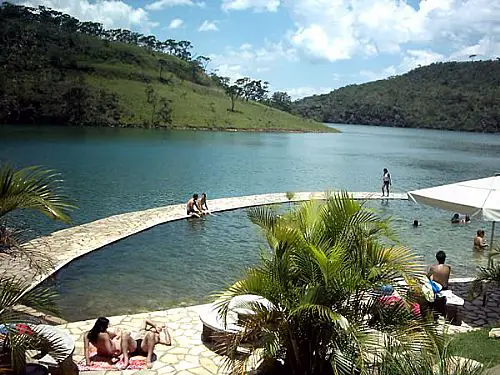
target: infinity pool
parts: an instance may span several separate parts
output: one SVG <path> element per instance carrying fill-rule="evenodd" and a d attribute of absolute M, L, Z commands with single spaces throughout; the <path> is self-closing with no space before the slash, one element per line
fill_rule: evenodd
<path fill-rule="evenodd" d="M 165 224 L 115 243 L 75 261 L 58 273 L 56 287 L 61 294 L 60 306 L 66 319 L 77 320 L 102 315 L 115 315 L 163 309 L 207 302 L 210 295 L 236 280 L 246 268 L 258 262 L 260 251 L 268 251 L 261 231 L 247 217 L 247 210 L 243 209 L 209 216 L 196 220 L 185 220 Z M 424 263 L 432 263 L 436 250 L 445 250 L 453 269 L 453 276 L 471 276 L 477 265 L 485 263 L 485 256 L 472 253 L 472 239 L 477 226 L 484 223 L 473 222 L 466 225 L 449 225 L 449 215 L 445 212 L 417 205 L 407 201 L 373 201 L 366 204 L 382 215 L 392 217 L 393 226 L 401 242 L 422 256 Z M 418 219 L 423 225 L 418 228 L 412 228 L 413 219 Z"/>

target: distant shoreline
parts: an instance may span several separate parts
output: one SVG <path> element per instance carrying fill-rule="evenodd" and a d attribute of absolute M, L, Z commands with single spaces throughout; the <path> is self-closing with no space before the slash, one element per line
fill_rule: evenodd
<path fill-rule="evenodd" d="M 197 126 L 193 125 L 189 126 L 172 126 L 168 127 L 162 126 L 157 126 L 147 127 L 131 125 L 115 126 L 76 126 L 52 125 L 30 124 L 0 124 L 0 128 L 5 127 L 13 128 L 14 127 L 51 128 L 74 128 L 78 129 L 87 128 L 94 128 L 131 129 L 135 129 L 175 131 L 196 131 L 219 132 L 251 132 L 274 133 L 298 133 L 302 134 L 309 133 L 341 133 L 341 131 L 335 128 L 329 127 L 325 125 L 324 129 L 298 129 L 276 128 L 255 128 L 217 127 Z"/>

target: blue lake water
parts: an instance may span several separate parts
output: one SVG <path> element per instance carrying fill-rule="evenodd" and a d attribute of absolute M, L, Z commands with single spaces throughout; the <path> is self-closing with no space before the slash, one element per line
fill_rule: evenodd
<path fill-rule="evenodd" d="M 186 201 L 193 192 L 207 191 L 209 198 L 289 191 L 320 191 L 342 189 L 353 191 L 380 191 L 382 168 L 388 168 L 393 177 L 393 191 L 400 192 L 463 180 L 489 176 L 499 171 L 500 135 L 346 125 L 339 125 L 342 134 L 215 133 L 124 129 L 0 128 L 0 161 L 7 161 L 16 166 L 41 165 L 56 169 L 63 175 L 67 192 L 79 207 L 73 214 L 73 221 L 77 224 L 116 214 Z M 56 287 L 61 293 L 60 305 L 64 317 L 71 319 L 153 310 L 206 301 L 208 295 L 234 280 L 249 266 L 255 263 L 266 243 L 257 228 L 249 222 L 245 209 L 219 214 L 196 221 L 180 221 L 160 226 L 108 246 L 72 263 L 58 274 Z M 436 251 L 442 249 L 446 251 L 455 276 L 471 276 L 478 264 L 484 264 L 484 255 L 473 255 L 471 248 L 472 238 L 478 228 L 485 228 L 489 240 L 489 225 L 475 219 L 468 225 L 450 225 L 451 213 L 402 201 L 368 203 L 383 215 L 390 215 L 400 240 L 421 255 L 425 262 L 431 262 Z M 42 234 L 64 227 L 39 216 L 24 216 L 26 223 L 36 226 L 36 232 Z M 416 229 L 410 227 L 415 218 L 423 225 Z"/>

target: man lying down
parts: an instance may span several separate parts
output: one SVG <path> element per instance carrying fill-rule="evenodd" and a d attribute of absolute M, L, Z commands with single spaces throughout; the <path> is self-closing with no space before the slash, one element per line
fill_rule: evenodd
<path fill-rule="evenodd" d="M 158 344 L 171 345 L 171 338 L 165 325 L 161 325 L 154 322 L 149 319 L 145 319 L 140 328 L 144 333 L 141 338 L 134 339 L 132 334 L 118 327 L 109 328 L 109 320 L 104 317 L 99 317 L 90 331 L 84 337 L 84 343 L 85 359 L 88 366 L 92 365 L 89 350 L 89 343 L 96 347 L 98 355 L 110 357 L 114 363 L 119 362 L 119 356 L 123 354 L 123 362 L 120 368 L 125 369 L 129 366 L 129 358 L 134 356 L 141 355 L 146 357 L 146 368 L 152 368 L 152 358 L 155 345 Z"/>

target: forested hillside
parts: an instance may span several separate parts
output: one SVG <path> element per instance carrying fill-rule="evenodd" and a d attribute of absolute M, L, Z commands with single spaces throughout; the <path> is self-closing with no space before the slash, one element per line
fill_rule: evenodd
<path fill-rule="evenodd" d="M 333 131 L 318 122 L 301 118 L 271 107 L 273 101 L 268 96 L 268 82 L 247 78 L 231 83 L 228 78 L 206 73 L 210 59 L 204 56 L 192 56 L 193 47 L 189 41 L 159 40 L 154 36 L 141 34 L 122 29 L 106 30 L 101 24 L 93 22 L 81 22 L 73 17 L 44 7 L 32 8 L 5 3 L 0 6 L 0 124 L 25 124 L 75 126 L 129 126 L 187 128 L 305 131 Z"/>
<path fill-rule="evenodd" d="M 326 122 L 379 125 L 401 127 L 442 129 L 487 132 L 500 132 L 500 60 L 494 61 L 460 62 L 437 63 L 413 70 L 404 75 L 359 85 L 353 85 L 338 89 L 328 94 L 308 97 L 293 103 L 291 111 L 296 114 Z"/>

